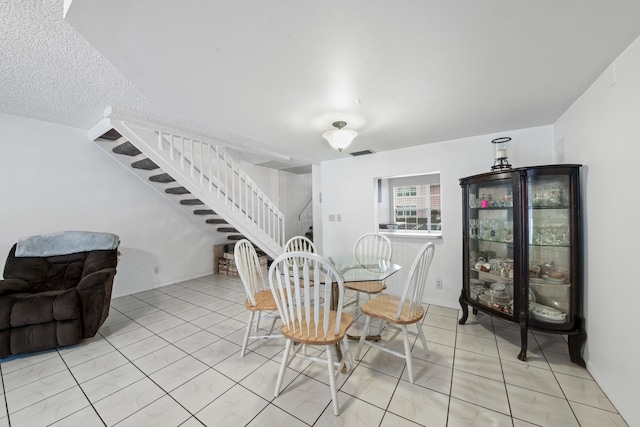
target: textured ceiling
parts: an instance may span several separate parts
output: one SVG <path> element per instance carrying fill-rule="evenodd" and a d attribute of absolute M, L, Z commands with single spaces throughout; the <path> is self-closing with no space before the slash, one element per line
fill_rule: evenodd
<path fill-rule="evenodd" d="M 62 18 L 62 1 L 2 1 L 1 5 L 0 30 L 2 37 L 0 41 L 0 80 L 1 84 L 0 111 L 82 128 L 89 128 L 102 118 L 102 111 L 111 104 L 156 110 L 139 91 Z"/>
<path fill-rule="evenodd" d="M 24 1 L 0 0 L 0 112 L 81 128 L 89 129 L 101 120 L 107 107 L 114 106 L 123 111 L 131 111 L 196 132 L 207 130 L 204 126 L 152 103 L 106 59 L 63 19 L 63 0 Z"/>
<path fill-rule="evenodd" d="M 369 149 L 376 151 L 553 123 L 640 33 L 640 1 L 634 0 L 399 0 L 395 1 L 333 0 L 306 2 L 297 0 L 247 1 L 73 0 L 64 20 L 62 0 L 24 1 L 0 0 L 0 111 L 87 129 L 99 121 L 107 107 L 217 139 L 245 150 L 252 147 L 245 159 L 254 163 L 269 161 L 271 166 L 286 168 L 347 156 L 348 152 Z M 332 150 L 320 136 L 338 118 L 361 134 L 344 154 Z"/>

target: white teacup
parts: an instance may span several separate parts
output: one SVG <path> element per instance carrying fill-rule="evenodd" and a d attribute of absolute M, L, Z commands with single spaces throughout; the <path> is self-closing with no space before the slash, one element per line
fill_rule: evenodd
<path fill-rule="evenodd" d="M 495 282 L 497 283 L 492 283 L 490 286 L 492 294 L 496 296 L 503 296 L 506 288 L 505 284 Z"/>

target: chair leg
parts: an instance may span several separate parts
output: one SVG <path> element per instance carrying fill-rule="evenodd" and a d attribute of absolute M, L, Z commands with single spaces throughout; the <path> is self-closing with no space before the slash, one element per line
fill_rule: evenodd
<path fill-rule="evenodd" d="M 334 367 L 332 351 L 332 346 L 327 344 L 326 348 L 326 352 L 327 358 L 330 387 L 333 405 L 334 415 L 339 415 L 339 411 L 337 395 L 336 382 Z"/>
<path fill-rule="evenodd" d="M 371 321 L 371 317 L 367 316 L 366 315 L 365 323 L 364 327 L 361 333 L 361 335 L 356 355 L 356 360 L 360 360 L 360 354 L 365 341 L 367 336 L 369 332 Z"/>
<path fill-rule="evenodd" d="M 287 365 L 288 367 L 289 360 L 288 362 L 289 354 L 292 345 L 292 341 L 289 339 L 287 339 L 282 361 L 279 371 L 277 379 L 276 388 L 275 386 L 274 396 L 278 398 L 280 391 L 282 382 Z"/>
<path fill-rule="evenodd" d="M 261 316 L 262 312 L 258 312 L 258 316 L 256 320 L 255 329 L 255 335 L 257 336 L 258 334 L 259 326 L 261 318 Z"/>
<path fill-rule="evenodd" d="M 405 356 L 407 367 L 408 374 L 410 383 L 413 384 L 412 361 L 411 351 L 411 347 L 409 343 L 408 336 L 409 336 L 407 326 L 403 324 L 402 326 L 403 340 L 404 342 Z"/>
<path fill-rule="evenodd" d="M 367 335 L 370 336 L 381 335 L 384 325 L 384 320 L 379 318 L 379 322 L 375 322 L 375 326 L 371 327 Z M 371 300 L 372 296 L 371 294 L 367 294 L 368 296 L 368 300 Z M 377 328 L 377 332 L 376 334 L 376 329 L 374 328 Z"/>
<path fill-rule="evenodd" d="M 422 343 L 424 351 L 425 351 L 425 355 L 428 356 L 430 355 L 430 351 L 429 351 L 425 336 L 420 323 L 416 324 L 418 331 L 418 335 Z"/>
<path fill-rule="evenodd" d="M 345 335 L 343 339 L 343 345 L 344 343 L 345 350 L 343 353 L 343 360 L 345 356 L 346 354 L 347 360 L 349 363 L 349 370 L 352 370 L 355 366 L 350 349 L 348 337 Z"/>
<path fill-rule="evenodd" d="M 255 312 L 251 310 L 245 334 L 243 341 L 241 352 L 241 357 L 244 357 L 245 355 L 248 342 L 252 326 L 255 314 Z"/>
<path fill-rule="evenodd" d="M 356 319 L 359 317 L 358 313 L 360 309 L 360 301 L 359 303 L 360 296 L 360 292 L 358 291 L 356 291 L 355 302 L 354 319 Z"/>
<path fill-rule="evenodd" d="M 267 335 L 271 335 L 275 327 L 276 321 L 277 321 L 277 317 L 274 316 L 268 333 Z"/>

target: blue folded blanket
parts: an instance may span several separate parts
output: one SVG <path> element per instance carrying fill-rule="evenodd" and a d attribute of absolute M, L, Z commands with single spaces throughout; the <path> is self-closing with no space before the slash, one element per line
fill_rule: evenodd
<path fill-rule="evenodd" d="M 36 235 L 22 238 L 17 242 L 16 257 L 40 257 L 70 254 L 80 252 L 85 252 L 95 250 L 107 250 L 116 249 L 120 244 L 119 236 L 111 233 L 79 231 L 66 231 L 62 232 L 40 235 Z"/>

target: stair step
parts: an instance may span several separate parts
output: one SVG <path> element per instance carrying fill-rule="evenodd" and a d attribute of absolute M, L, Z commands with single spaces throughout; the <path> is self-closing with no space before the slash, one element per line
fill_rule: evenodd
<path fill-rule="evenodd" d="M 232 227 L 221 227 L 217 228 L 218 233 L 219 232 L 230 233 L 238 233 L 238 230 Z"/>
<path fill-rule="evenodd" d="M 206 219 L 205 223 L 206 222 L 208 224 L 229 224 L 223 219 L 214 218 L 212 219 Z"/>
<path fill-rule="evenodd" d="M 134 146 L 131 142 L 127 141 L 117 146 L 112 149 L 113 153 L 118 154 L 124 155 L 131 156 L 133 157 L 138 155 L 142 152 Z"/>
<path fill-rule="evenodd" d="M 243 235 L 230 235 L 226 237 L 229 240 L 236 241 L 244 239 L 246 237 Z"/>
<path fill-rule="evenodd" d="M 149 177 L 150 182 L 167 183 L 175 182 L 175 179 L 172 177 L 167 173 L 163 173 L 163 174 L 156 175 Z"/>
<path fill-rule="evenodd" d="M 196 205 L 202 205 L 204 204 L 201 200 L 197 199 L 183 199 L 185 200 L 180 200 L 180 204 L 183 205 L 187 205 L 191 206 Z"/>
<path fill-rule="evenodd" d="M 187 194 L 191 194 L 189 190 L 188 190 L 184 187 L 175 187 L 171 188 L 165 189 L 165 192 L 168 194 L 182 195 Z"/>
<path fill-rule="evenodd" d="M 154 170 L 159 168 L 160 167 L 151 160 L 152 159 L 146 158 L 135 162 L 131 164 L 131 167 L 138 169 L 149 170 Z"/>
<path fill-rule="evenodd" d="M 97 139 L 103 139 L 107 140 L 114 141 L 122 137 L 122 136 L 119 132 L 114 129 L 110 129 L 110 130 L 106 132 Z"/>
<path fill-rule="evenodd" d="M 213 210 L 207 209 L 197 209 L 192 212 L 196 215 L 214 215 L 216 214 Z"/>

